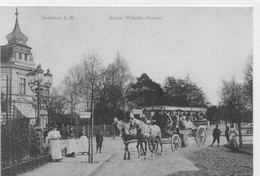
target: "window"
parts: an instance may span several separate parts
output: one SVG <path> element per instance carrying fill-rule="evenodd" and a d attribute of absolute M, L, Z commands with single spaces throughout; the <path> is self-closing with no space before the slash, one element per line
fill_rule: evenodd
<path fill-rule="evenodd" d="M 25 95 L 26 93 L 26 79 L 22 78 L 20 78 L 19 83 L 19 94 Z"/>

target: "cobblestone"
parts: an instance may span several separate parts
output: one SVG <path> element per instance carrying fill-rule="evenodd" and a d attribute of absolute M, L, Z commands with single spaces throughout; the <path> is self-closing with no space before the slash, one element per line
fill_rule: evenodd
<path fill-rule="evenodd" d="M 253 157 L 251 156 L 246 155 L 233 152 L 232 153 L 230 149 L 228 149 L 223 146 L 219 146 L 221 147 L 210 147 L 196 148 L 198 149 L 192 152 L 188 149 L 186 148 L 180 151 L 186 158 L 194 162 L 194 165 L 200 169 L 197 171 L 180 171 L 169 175 L 174 176 L 186 176 L 193 175 L 191 176 L 198 175 L 196 176 L 205 175 L 238 175 L 236 176 L 241 175 L 246 176 L 253 175 Z"/>
<path fill-rule="evenodd" d="M 131 160 L 124 161 L 122 160 L 123 148 L 118 146 L 119 147 L 114 158 L 109 161 L 96 175 L 125 175 L 123 176 L 132 175 L 144 175 L 155 176 L 159 175 L 178 176 L 233 176 L 248 176 L 253 175 L 253 157 L 251 156 L 233 152 L 229 149 L 224 147 L 223 144 L 225 144 L 225 139 L 223 136 L 221 139 L 220 147 L 216 147 L 216 143 L 214 147 L 209 147 L 212 141 L 212 137 L 208 136 L 205 146 L 200 148 L 197 146 L 193 138 L 188 138 L 189 145 L 188 147 L 182 148 L 176 153 L 172 152 L 169 144 L 163 144 L 163 150 L 164 152 L 162 156 L 158 155 L 158 154 L 151 158 L 149 152 L 145 161 L 143 158 L 137 158 L 136 148 L 134 144 L 130 144 Z"/>

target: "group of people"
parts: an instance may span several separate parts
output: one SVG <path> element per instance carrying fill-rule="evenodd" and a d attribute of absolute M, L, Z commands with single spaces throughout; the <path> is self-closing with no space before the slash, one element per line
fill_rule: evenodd
<path fill-rule="evenodd" d="M 170 113 L 162 112 L 155 111 L 155 113 L 152 118 L 152 121 L 161 128 L 162 131 L 168 124 L 169 124 L 173 122 L 180 122 L 175 124 L 179 124 L 179 128 L 182 129 L 192 128 L 191 127 L 191 125 L 193 121 L 204 120 L 206 120 L 205 114 L 197 112 L 198 113 L 182 112 L 174 112 L 171 116 Z"/>
<path fill-rule="evenodd" d="M 77 153 L 82 153 L 82 155 L 89 152 L 88 151 L 88 147 L 89 149 L 88 143 L 88 139 L 86 135 L 86 132 L 84 128 L 80 131 L 79 136 L 78 144 L 76 143 L 75 138 L 76 137 L 72 127 L 68 129 L 68 132 L 66 142 L 66 157 L 75 157 L 76 152 Z M 60 162 L 62 159 L 62 154 L 60 140 L 61 136 L 60 131 L 57 130 L 57 126 L 55 125 L 54 125 L 51 131 L 49 131 L 45 139 L 46 143 L 48 143 L 50 149 L 49 151 L 53 162 Z M 102 143 L 103 141 L 103 135 L 102 135 L 99 130 L 96 136 L 96 151 L 98 154 L 98 149 L 101 154 Z"/>
<path fill-rule="evenodd" d="M 231 126 L 226 126 L 225 135 L 226 139 L 228 143 L 229 146 L 232 141 L 233 143 L 237 149 L 238 146 L 237 145 L 238 140 L 237 142 L 237 139 L 238 133 L 235 127 L 234 128 L 234 124 L 231 124 Z M 222 132 L 221 131 L 218 127 L 218 126 L 217 124 L 213 131 L 213 140 L 211 146 L 210 144 L 211 148 L 217 140 L 217 147 L 219 147 L 220 140 L 220 136 Z"/>

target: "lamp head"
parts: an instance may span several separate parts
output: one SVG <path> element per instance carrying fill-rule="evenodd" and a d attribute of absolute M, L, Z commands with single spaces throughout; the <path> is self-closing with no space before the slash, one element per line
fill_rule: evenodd
<path fill-rule="evenodd" d="M 51 74 L 49 69 L 48 68 L 47 73 L 44 74 L 44 79 L 45 79 L 44 83 L 45 81 L 45 85 L 47 88 L 51 88 L 50 87 L 52 83 L 52 76 L 54 75 Z"/>

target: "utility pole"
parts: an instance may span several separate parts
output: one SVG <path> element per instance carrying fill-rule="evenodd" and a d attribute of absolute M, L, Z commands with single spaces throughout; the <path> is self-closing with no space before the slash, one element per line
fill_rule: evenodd
<path fill-rule="evenodd" d="M 91 117 L 91 124 L 92 122 L 91 127 L 91 163 L 93 163 L 93 144 L 94 130 L 94 103 L 92 98 L 92 102 Z"/>
<path fill-rule="evenodd" d="M 94 65 L 93 61 L 90 63 L 92 64 L 91 67 L 92 65 L 91 72 L 91 114 L 90 123 L 91 121 L 90 137 L 91 138 L 90 141 L 90 150 L 89 159 L 89 163 L 93 163 L 93 139 L 94 129 L 93 131 L 94 127 L 94 111 L 93 113 L 94 109 L 94 83 L 95 79 L 94 81 L 93 69 Z M 92 58 L 90 59 L 92 60 Z"/>
<path fill-rule="evenodd" d="M 91 141 L 90 127 L 90 117 L 88 120 L 88 142 L 89 140 L 88 147 L 88 163 L 90 163 L 91 159 L 91 154 L 90 156 L 91 150 L 91 143 L 90 145 Z"/>

